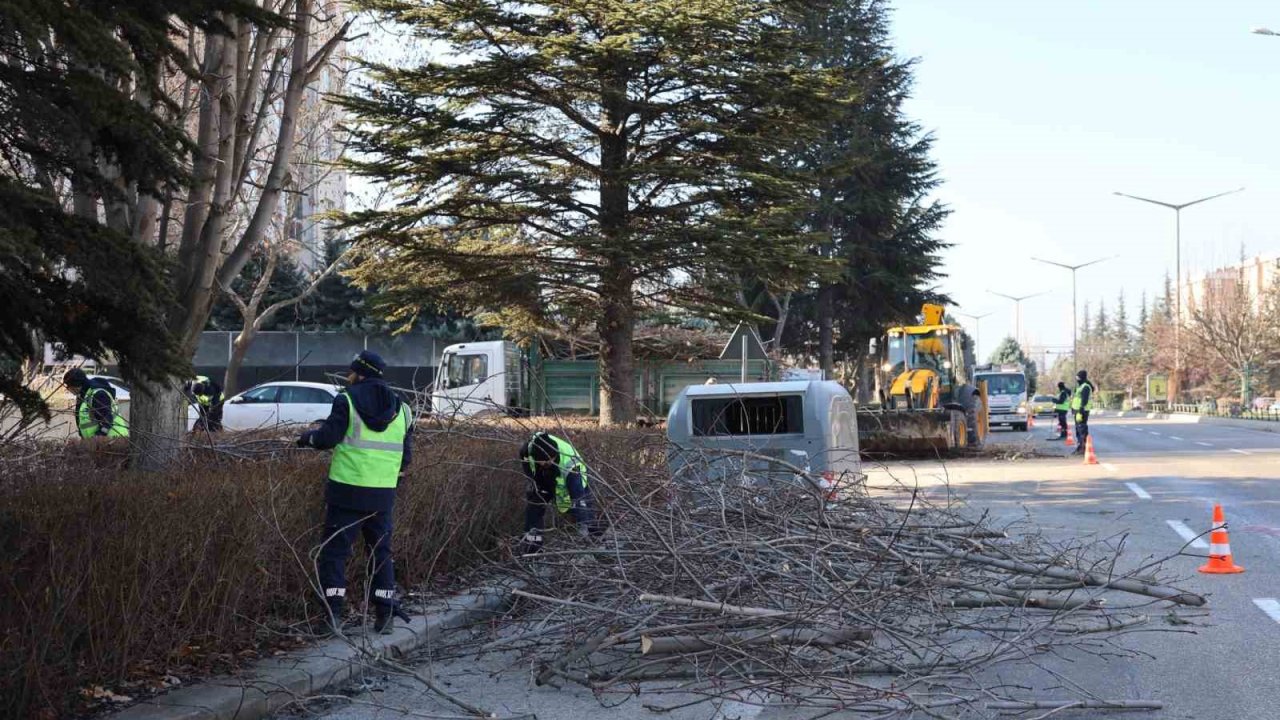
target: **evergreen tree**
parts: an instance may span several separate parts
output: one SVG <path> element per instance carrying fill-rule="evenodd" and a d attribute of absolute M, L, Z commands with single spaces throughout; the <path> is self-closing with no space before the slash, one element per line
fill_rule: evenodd
<path fill-rule="evenodd" d="M 200 0 L 138 0 L 129 3 L 41 2 L 0 2 L 0 149 L 5 161 L 0 186 L 0 298 L 6 309 L 0 327 L 0 394 L 17 403 L 26 422 L 48 412 L 39 396 L 22 384 L 21 367 L 42 357 L 42 341 L 58 343 L 66 352 L 117 362 L 127 378 L 157 380 L 188 368 L 163 320 L 174 299 L 166 287 L 165 264 L 159 251 L 135 244 L 129 232 L 155 219 L 131 213 L 129 201 L 155 204 L 162 193 L 186 178 L 183 161 L 186 145 L 164 102 L 160 84 L 164 71 L 191 68 L 191 60 L 173 36 L 178 25 L 209 30 L 224 29 L 222 18 L 247 10 L 245 4 Z"/>
<path fill-rule="evenodd" d="M 568 307 L 591 316 L 601 345 L 601 423 L 630 422 L 635 418 L 632 334 L 639 302 L 729 304 L 737 302 L 694 294 L 692 301 L 670 291 L 684 277 L 701 277 L 708 268 L 734 267 L 743 257 L 767 258 L 781 268 L 808 261 L 807 244 L 795 232 L 786 205 L 798 190 L 791 170 L 773 161 L 792 139 L 813 134 L 830 108 L 828 74 L 797 64 L 798 42 L 784 20 L 795 4 L 781 0 L 601 0 L 590 3 L 535 2 L 510 3 L 499 0 L 410 3 L 361 0 L 353 4 L 403 24 L 451 59 L 408 68 L 373 65 L 364 91 L 342 101 L 353 122 L 353 172 L 387 183 L 398 196 L 394 209 L 357 212 L 348 219 L 362 245 L 379 255 L 390 272 L 374 283 L 398 293 L 408 312 L 435 304 L 440 293 L 472 286 L 471 297 L 503 310 L 502 300 L 536 323 L 547 307 Z"/>
<path fill-rule="evenodd" d="M 1011 336 L 1003 339 L 989 357 L 989 363 L 995 365 L 1016 364 L 1022 367 L 1027 380 L 1028 390 L 1028 395 L 1033 395 L 1036 391 L 1038 376 L 1038 371 L 1034 362 L 1026 356 L 1018 341 Z"/>
<path fill-rule="evenodd" d="M 1131 329 L 1129 325 L 1124 292 L 1122 288 L 1119 293 L 1117 300 L 1117 307 L 1113 321 L 1111 335 L 1122 351 L 1127 353 L 1130 347 L 1131 339 Z"/>
<path fill-rule="evenodd" d="M 367 312 L 366 292 L 355 284 L 346 272 L 336 272 L 321 280 L 313 293 L 303 301 L 300 311 L 302 325 L 307 329 L 318 330 L 367 330 L 372 322 Z M 341 255 L 344 249 L 339 242 L 328 242 L 325 247 L 324 264 L 329 265 Z"/>
<path fill-rule="evenodd" d="M 949 246 L 936 235 L 949 210 L 927 198 L 939 183 L 931 156 L 932 140 L 901 109 L 911 90 L 914 61 L 898 58 L 892 49 L 888 5 L 880 0 L 840 0 L 809 5 L 795 23 L 809 43 L 808 62 L 816 67 L 845 73 L 850 96 L 818 136 L 802 138 L 785 157 L 812 172 L 806 185 L 810 208 L 800 227 L 821 239 L 813 253 L 838 260 L 838 275 L 817 277 L 808 287 L 791 295 L 788 310 L 795 316 L 778 335 L 779 345 L 795 354 L 812 347 L 822 368 L 831 371 L 836 353 L 857 357 L 865 351 L 868 339 L 879 335 L 887 323 L 915 319 L 924 301 L 945 301 L 929 287 L 939 278 L 940 252 Z M 764 306 L 765 314 L 781 320 L 772 307 Z M 767 284 L 771 271 L 767 270 L 759 283 Z"/>
<path fill-rule="evenodd" d="M 1105 300 L 1100 300 L 1098 312 L 1094 323 L 1092 340 L 1096 344 L 1106 341 L 1112 335 L 1112 330 L 1109 317 L 1106 310 Z"/>
<path fill-rule="evenodd" d="M 1141 301 L 1136 330 L 1137 340 L 1139 343 L 1144 342 L 1147 334 L 1149 321 L 1149 313 L 1147 293 L 1144 289 L 1141 296 Z"/>

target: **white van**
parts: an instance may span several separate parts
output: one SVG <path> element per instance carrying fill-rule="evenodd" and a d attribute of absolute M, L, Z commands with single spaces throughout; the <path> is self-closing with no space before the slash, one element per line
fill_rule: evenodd
<path fill-rule="evenodd" d="M 498 415 L 528 415 L 528 400 L 529 370 L 524 354 L 515 343 L 504 341 L 489 341 L 455 344 L 445 347 L 432 390 L 432 413 L 449 417 L 468 417 Z"/>

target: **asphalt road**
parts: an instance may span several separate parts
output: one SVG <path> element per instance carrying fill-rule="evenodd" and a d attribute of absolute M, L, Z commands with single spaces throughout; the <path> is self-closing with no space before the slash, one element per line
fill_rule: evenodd
<path fill-rule="evenodd" d="M 1076 684 L 1108 700 L 1156 700 L 1164 703 L 1164 710 L 1104 716 L 1134 719 L 1273 720 L 1280 715 L 1280 561 L 1280 493 L 1272 490 L 1280 457 L 1280 434 L 1218 426 L 1123 418 L 1096 418 L 1092 425 L 1100 465 L 1085 465 L 1059 444 L 1042 440 L 1052 431 L 1047 421 L 1026 433 L 996 431 L 992 444 L 1013 451 L 996 457 L 937 462 L 901 462 L 869 467 L 869 484 L 890 496 L 908 486 L 933 496 L 962 498 L 974 513 L 991 512 L 1000 521 L 1019 521 L 1054 538 L 1095 536 L 1121 549 L 1120 565 L 1135 568 L 1155 558 L 1175 556 L 1165 564 L 1166 575 L 1179 577 L 1178 586 L 1209 596 L 1209 610 L 1180 610 L 1174 619 L 1156 610 L 1147 626 L 1120 639 L 1121 653 L 1099 645 L 1101 655 L 1074 653 L 1045 656 L 1041 662 L 1005 665 L 979 678 L 985 683 L 1027 688 L 1028 696 L 1074 698 L 1062 689 Z M 730 705 L 654 714 L 635 701 L 606 709 L 586 692 L 533 687 L 527 667 L 462 658 L 432 665 L 431 671 L 454 691 L 502 713 L 532 712 L 542 719 L 565 718 L 731 718 L 779 720 L 808 717 L 785 707 Z M 364 720 L 455 712 L 408 681 L 375 676 L 353 695 L 356 704 L 340 704 L 318 713 L 331 720 Z M 1195 572 L 1206 550 L 1189 541 L 1210 529 L 1212 504 L 1225 506 L 1235 560 L 1247 570 L 1240 575 L 1205 575 Z M 1054 718 L 1101 717 L 1096 711 L 1053 713 Z M 994 711 L 976 710 L 972 717 L 995 717 Z"/>

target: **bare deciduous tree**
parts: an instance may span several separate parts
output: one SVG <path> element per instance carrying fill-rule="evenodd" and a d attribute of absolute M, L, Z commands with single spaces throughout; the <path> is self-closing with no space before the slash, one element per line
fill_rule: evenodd
<path fill-rule="evenodd" d="M 1198 298 L 1192 291 L 1184 310 L 1186 317 L 1182 331 L 1199 347 L 1225 364 L 1240 379 L 1240 401 L 1243 407 L 1247 402 L 1249 376 L 1270 366 L 1276 361 L 1276 344 L 1280 337 L 1280 320 L 1277 315 L 1280 305 L 1280 286 L 1274 283 L 1265 288 L 1251 288 L 1242 267 L 1237 273 L 1213 275 L 1204 281 Z"/>

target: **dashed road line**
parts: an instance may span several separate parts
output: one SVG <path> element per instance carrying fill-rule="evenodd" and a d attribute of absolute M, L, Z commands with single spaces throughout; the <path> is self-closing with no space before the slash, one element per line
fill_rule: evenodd
<path fill-rule="evenodd" d="M 1209 546 L 1207 542 L 1182 522 L 1173 520 L 1166 520 L 1167 525 L 1194 548 L 1208 550 Z"/>
<path fill-rule="evenodd" d="M 1181 442 L 1184 441 L 1183 438 L 1171 435 L 1168 437 L 1172 440 Z"/>
<path fill-rule="evenodd" d="M 1230 451 L 1236 453 L 1244 455 L 1249 455 L 1253 453 L 1247 451 L 1239 449 L 1233 448 L 1229 448 Z"/>
<path fill-rule="evenodd" d="M 1152 499 L 1152 496 L 1143 488 L 1135 483 L 1124 483 L 1138 498 L 1147 500 Z"/>
<path fill-rule="evenodd" d="M 1196 444 L 1201 446 L 1208 447 L 1212 447 L 1214 446 L 1210 443 L 1201 441 L 1195 441 Z"/>
<path fill-rule="evenodd" d="M 1275 622 L 1280 623 L 1280 602 L 1275 598 L 1254 598 L 1252 602 L 1271 618 Z"/>
<path fill-rule="evenodd" d="M 1100 463 L 1103 468 L 1109 472 L 1113 473 L 1118 472 L 1118 468 L 1113 464 L 1108 462 Z"/>
<path fill-rule="evenodd" d="M 1154 431 L 1148 431 L 1150 434 L 1158 436 L 1161 436 L 1161 433 Z"/>

